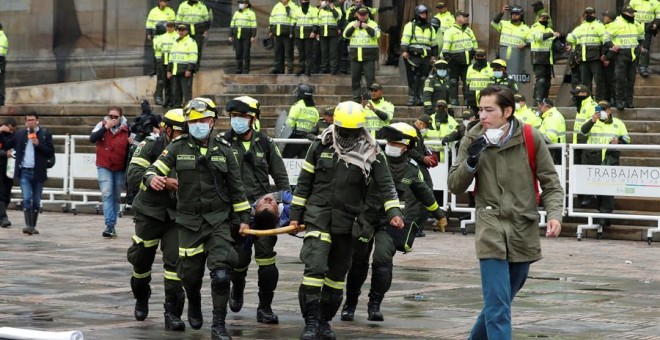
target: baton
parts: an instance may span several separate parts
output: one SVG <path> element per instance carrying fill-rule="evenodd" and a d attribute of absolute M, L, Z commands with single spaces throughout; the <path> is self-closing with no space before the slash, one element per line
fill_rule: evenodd
<path fill-rule="evenodd" d="M 289 226 L 265 230 L 253 229 L 249 229 L 244 233 L 248 235 L 253 235 L 258 237 L 278 235 L 279 234 L 289 233 L 297 229 L 293 226 L 289 225 Z M 300 230 L 305 229 L 305 225 L 300 225 Z"/>

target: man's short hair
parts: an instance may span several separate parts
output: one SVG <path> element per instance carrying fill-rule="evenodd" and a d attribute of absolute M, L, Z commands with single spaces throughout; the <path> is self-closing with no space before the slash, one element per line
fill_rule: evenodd
<path fill-rule="evenodd" d="M 8 117 L 3 120 L 2 125 L 9 126 L 17 126 L 17 122 L 15 118 L 11 117 Z"/>
<path fill-rule="evenodd" d="M 39 116 L 37 112 L 35 111 L 31 111 L 23 115 L 26 117 L 31 116 L 33 116 L 37 119 L 39 119 Z"/>
<path fill-rule="evenodd" d="M 263 209 L 258 211 L 255 211 L 253 225 L 254 229 L 264 229 L 262 230 L 277 228 L 279 223 L 279 218 L 278 214 L 268 209 Z"/>

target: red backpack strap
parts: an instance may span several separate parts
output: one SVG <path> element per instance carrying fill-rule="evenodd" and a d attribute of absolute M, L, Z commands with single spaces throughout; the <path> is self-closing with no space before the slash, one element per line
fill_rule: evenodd
<path fill-rule="evenodd" d="M 537 207 L 540 203 L 540 192 L 539 185 L 537 179 L 537 172 L 536 155 L 534 139 L 533 140 L 532 126 L 528 124 L 523 124 L 523 137 L 524 143 L 526 147 L 529 163 L 533 176 L 533 180 L 535 192 Z"/>

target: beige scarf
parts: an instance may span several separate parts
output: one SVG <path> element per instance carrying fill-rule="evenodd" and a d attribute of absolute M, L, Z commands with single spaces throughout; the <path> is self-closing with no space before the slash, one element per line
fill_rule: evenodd
<path fill-rule="evenodd" d="M 336 139 L 335 126 L 334 124 L 326 128 L 321 135 L 321 142 L 323 146 L 332 143 L 332 147 L 339 158 L 348 164 L 352 164 L 360 168 L 365 176 L 368 177 L 371 169 L 371 164 L 376 160 L 376 156 L 379 151 L 379 148 L 376 141 L 367 130 L 363 128 L 355 146 L 348 149 L 342 148 Z"/>

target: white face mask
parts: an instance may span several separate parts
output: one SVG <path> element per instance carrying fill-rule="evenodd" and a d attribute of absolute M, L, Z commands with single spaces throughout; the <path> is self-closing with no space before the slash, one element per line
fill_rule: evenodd
<path fill-rule="evenodd" d="M 439 77 L 445 77 L 447 74 L 447 70 L 437 70 L 436 72 Z"/>
<path fill-rule="evenodd" d="M 423 135 L 425 135 L 427 133 L 428 129 L 426 128 L 422 129 L 420 129 L 420 133 Z"/>
<path fill-rule="evenodd" d="M 600 111 L 600 117 L 599 117 L 601 121 L 604 121 L 608 119 L 608 115 L 607 111 Z"/>
<path fill-rule="evenodd" d="M 321 7 L 325 7 L 327 4 L 327 2 L 325 1 L 321 1 Z"/>
<path fill-rule="evenodd" d="M 470 122 L 469 120 L 465 119 L 462 121 L 462 124 L 465 125 L 463 126 L 467 128 Z"/>
<path fill-rule="evenodd" d="M 503 71 L 494 71 L 493 74 L 494 78 L 499 79 L 501 79 L 503 76 Z"/>
<path fill-rule="evenodd" d="M 385 153 L 387 156 L 394 157 L 400 157 L 403 153 L 403 149 L 398 147 L 387 144 L 386 143 L 385 149 Z"/>
<path fill-rule="evenodd" d="M 506 124 L 499 128 L 495 128 L 487 129 L 485 133 L 486 140 L 492 145 L 499 145 L 499 143 L 501 139 L 504 135 L 504 131 L 509 125 L 509 123 Z"/>
<path fill-rule="evenodd" d="M 242 3 L 238 5 L 239 9 L 241 9 L 241 10 L 245 8 L 245 4 Z"/>
<path fill-rule="evenodd" d="M 522 106 L 518 103 L 515 103 L 515 110 L 519 110 L 521 107 Z"/>

